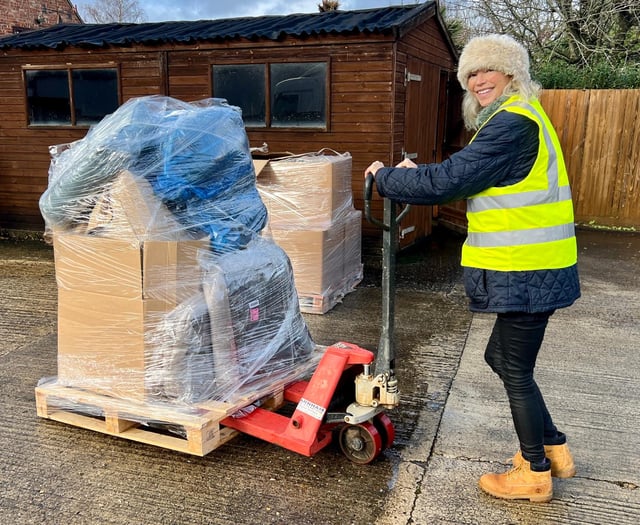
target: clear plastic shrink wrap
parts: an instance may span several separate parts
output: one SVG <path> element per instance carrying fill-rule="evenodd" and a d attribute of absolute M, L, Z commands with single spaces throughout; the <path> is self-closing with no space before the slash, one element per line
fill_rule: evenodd
<path fill-rule="evenodd" d="M 260 161 L 265 166 L 259 165 L 258 190 L 269 211 L 269 221 L 272 228 L 290 228 L 293 224 L 299 229 L 327 230 L 354 210 L 352 194 L 352 159 L 349 153 L 338 153 L 325 148 L 316 153 L 309 153 L 274 159 L 268 162 Z"/>
<path fill-rule="evenodd" d="M 214 402 L 239 403 L 258 392 L 268 394 L 272 384 L 292 381 L 311 373 L 320 357 L 300 312 L 289 258 L 273 241 L 261 236 L 268 214 L 258 193 L 248 142 L 239 110 L 216 98 L 190 104 L 160 95 L 130 100 L 90 130 L 82 140 L 53 148 L 48 187 L 40 201 L 41 211 L 53 240 L 58 290 L 58 377 L 42 379 L 41 385 L 60 385 L 89 391 L 130 402 L 176 406 L 193 411 L 194 404 Z"/>
<path fill-rule="evenodd" d="M 258 190 L 268 210 L 270 231 L 275 242 L 285 250 L 292 263 L 300 304 L 303 312 L 312 313 L 324 313 L 332 308 L 361 281 L 363 274 L 361 259 L 361 229 L 362 213 L 354 208 L 352 194 L 352 156 L 347 152 L 342 154 L 326 148 L 318 152 L 286 156 L 268 160 L 256 160 L 257 182 Z"/>

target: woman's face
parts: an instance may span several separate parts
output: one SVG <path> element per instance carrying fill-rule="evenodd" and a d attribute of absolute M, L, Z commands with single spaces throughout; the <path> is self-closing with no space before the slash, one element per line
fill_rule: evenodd
<path fill-rule="evenodd" d="M 479 103 L 482 107 L 486 107 L 503 94 L 505 88 L 511 80 L 511 77 L 501 72 L 492 70 L 478 70 L 471 73 L 468 79 L 467 86 L 469 91 L 474 94 Z"/>

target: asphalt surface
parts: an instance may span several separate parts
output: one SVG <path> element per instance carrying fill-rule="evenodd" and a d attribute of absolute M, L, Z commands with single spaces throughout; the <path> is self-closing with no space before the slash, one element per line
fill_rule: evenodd
<path fill-rule="evenodd" d="M 56 375 L 56 289 L 52 249 L 39 241 L 0 240 L 0 394 L 3 428 L 0 437 L 0 511 L 3 523 L 12 524 L 332 524 L 635 524 L 640 522 L 640 436 L 636 429 L 640 420 L 640 234 L 582 231 L 578 235 L 583 296 L 576 304 L 553 315 L 538 363 L 537 378 L 557 425 L 567 434 L 579 470 L 575 478 L 554 481 L 554 500 L 547 504 L 499 501 L 478 491 L 477 480 L 483 472 L 503 470 L 517 446 L 503 389 L 481 358 L 492 324 L 492 316 L 471 315 L 467 309 L 458 266 L 459 236 L 440 234 L 399 256 L 397 272 L 396 334 L 397 370 L 402 393 L 400 406 L 389 413 L 396 429 L 396 443 L 369 466 L 352 465 L 334 445 L 309 458 L 242 434 L 202 458 L 102 434 L 36 417 L 34 388 L 41 379 Z M 344 340 L 375 350 L 380 332 L 379 258 L 376 249 L 364 247 L 365 279 L 342 303 L 325 315 L 305 315 L 315 341 L 322 345 Z"/>

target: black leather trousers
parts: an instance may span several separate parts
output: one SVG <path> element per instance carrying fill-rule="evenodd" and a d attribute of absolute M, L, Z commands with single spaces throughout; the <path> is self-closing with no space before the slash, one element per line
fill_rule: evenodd
<path fill-rule="evenodd" d="M 549 318 L 554 311 L 531 314 L 519 312 L 498 314 L 485 353 L 485 360 L 502 381 L 506 390 L 513 420 L 523 456 L 527 460 L 533 463 L 543 463 L 545 458 L 544 449 L 545 440 L 553 440 L 558 434 L 540 391 L 534 379 L 534 369 Z"/>

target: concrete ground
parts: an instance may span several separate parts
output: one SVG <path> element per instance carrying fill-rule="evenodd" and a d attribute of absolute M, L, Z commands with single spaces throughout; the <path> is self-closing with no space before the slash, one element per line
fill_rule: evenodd
<path fill-rule="evenodd" d="M 452 234 L 438 235 L 399 257 L 396 333 L 397 371 L 402 392 L 402 404 L 389 414 L 396 427 L 396 444 L 371 465 L 354 466 L 333 446 L 309 459 L 247 436 L 240 436 L 201 458 L 37 418 L 33 388 L 42 379 L 56 374 L 56 289 L 51 248 L 39 242 L 0 239 L 0 398 L 4 431 L 0 432 L 0 512 L 4 523 L 13 524 L 291 524 L 587 524 L 634 524 L 640 522 L 640 436 L 636 429 L 640 416 L 640 235 L 585 231 L 578 235 L 583 296 L 573 307 L 558 312 L 552 319 L 539 360 L 537 378 L 557 425 L 566 432 L 579 469 L 576 478 L 554 481 L 554 500 L 548 504 L 500 501 L 479 492 L 476 479 L 484 472 L 504 469 L 517 446 L 503 389 L 481 358 L 492 324 L 492 317 L 468 314 L 457 261 L 460 239 Z M 378 343 L 380 320 L 377 255 L 365 249 L 365 280 L 327 315 L 305 315 L 314 339 L 321 345 L 346 340 L 374 350 Z"/>

